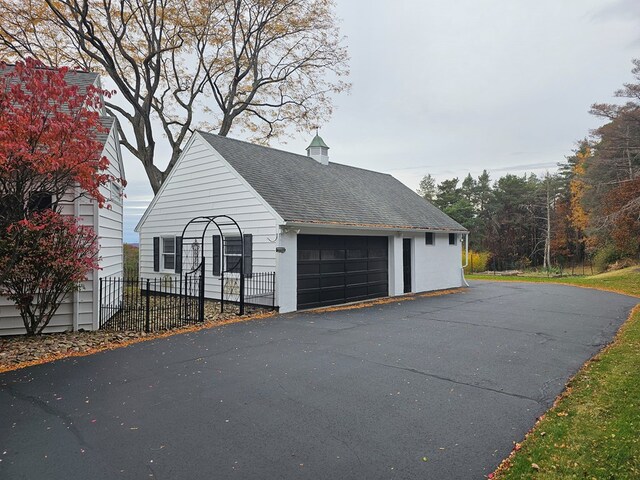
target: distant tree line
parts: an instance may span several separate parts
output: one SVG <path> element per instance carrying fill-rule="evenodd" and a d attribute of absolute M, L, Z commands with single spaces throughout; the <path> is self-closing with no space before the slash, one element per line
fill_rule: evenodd
<path fill-rule="evenodd" d="M 438 184 L 431 175 L 426 175 L 421 181 L 418 193 L 470 230 L 470 248 L 489 252 L 492 258 L 490 266 L 499 270 L 532 267 L 554 268 L 579 264 L 594 258 L 601 266 L 623 258 L 639 259 L 640 253 L 640 59 L 633 60 L 635 83 L 626 84 L 614 94 L 626 101 L 621 104 L 593 104 L 591 113 L 606 120 L 605 124 L 591 132 L 589 137 L 579 142 L 574 152 L 559 164 L 558 172 L 537 176 L 531 173 L 520 176 L 508 174 L 493 181 L 486 169 L 477 179 L 468 174 L 460 183 L 459 178 L 448 179 Z"/>

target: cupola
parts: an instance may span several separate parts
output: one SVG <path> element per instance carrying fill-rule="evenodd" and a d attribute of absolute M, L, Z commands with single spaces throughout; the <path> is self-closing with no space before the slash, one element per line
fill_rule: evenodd
<path fill-rule="evenodd" d="M 323 165 L 328 165 L 329 161 L 328 152 L 329 148 L 321 137 L 317 133 L 306 150 L 307 151 L 307 155 Z"/>

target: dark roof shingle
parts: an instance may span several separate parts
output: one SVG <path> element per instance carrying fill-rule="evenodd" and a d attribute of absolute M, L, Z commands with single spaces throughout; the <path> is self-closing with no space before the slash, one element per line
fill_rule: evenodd
<path fill-rule="evenodd" d="M 205 132 L 198 132 L 276 211 L 286 222 L 334 224 L 438 230 L 466 231 L 466 229 L 390 175 L 336 163 L 323 165 L 309 157 L 228 138 Z"/>

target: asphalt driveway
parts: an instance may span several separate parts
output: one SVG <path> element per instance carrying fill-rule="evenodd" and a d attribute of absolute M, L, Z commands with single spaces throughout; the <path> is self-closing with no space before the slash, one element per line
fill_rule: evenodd
<path fill-rule="evenodd" d="M 475 282 L 465 292 L 346 311 L 287 315 L 143 343 L 86 357 L 65 360 L 0 375 L 0 479 L 143 479 L 417 478 L 438 479 L 479 479 L 494 469 L 561 391 L 567 379 L 611 338 L 638 300 L 620 295 L 565 286 Z"/>

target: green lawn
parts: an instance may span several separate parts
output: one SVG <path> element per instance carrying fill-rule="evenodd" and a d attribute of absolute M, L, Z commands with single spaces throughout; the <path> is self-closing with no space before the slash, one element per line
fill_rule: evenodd
<path fill-rule="evenodd" d="M 501 479 L 640 479 L 640 304 L 619 332 L 615 341 L 592 360 L 571 380 L 565 393 L 541 420 L 492 478 Z M 542 278 L 538 277 L 501 277 L 469 275 L 468 279 L 544 282 L 561 283 L 617 291 L 640 297 L 640 268 L 634 267 L 623 270 L 587 277 Z"/>

